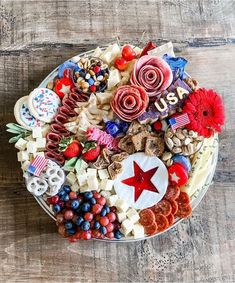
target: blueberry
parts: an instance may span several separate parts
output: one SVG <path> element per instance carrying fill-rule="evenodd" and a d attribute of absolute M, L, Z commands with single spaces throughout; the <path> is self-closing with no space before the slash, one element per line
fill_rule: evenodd
<path fill-rule="evenodd" d="M 66 193 L 62 195 L 61 200 L 64 201 L 69 201 L 69 195 Z"/>
<path fill-rule="evenodd" d="M 61 198 L 66 192 L 63 190 L 62 190 L 58 192 L 58 196 Z"/>
<path fill-rule="evenodd" d="M 103 226 L 102 225 L 99 229 L 102 235 L 103 233 L 104 235 L 107 233 L 107 229 Z"/>
<path fill-rule="evenodd" d="M 74 235 L 76 233 L 74 229 L 68 229 L 66 230 L 67 234 L 72 235 Z"/>
<path fill-rule="evenodd" d="M 88 203 L 83 203 L 81 209 L 83 212 L 87 212 L 90 211 L 91 207 L 92 206 Z"/>
<path fill-rule="evenodd" d="M 90 223 L 88 221 L 84 221 L 81 225 L 81 228 L 85 231 L 89 230 L 90 228 Z"/>
<path fill-rule="evenodd" d="M 71 222 L 66 222 L 64 226 L 65 226 L 66 229 L 71 229 L 73 227 L 73 223 Z"/>
<path fill-rule="evenodd" d="M 97 221 L 95 221 L 94 224 L 94 229 L 99 229 L 100 227 L 100 223 Z"/>
<path fill-rule="evenodd" d="M 117 239 L 119 239 L 123 237 L 123 234 L 118 230 L 114 232 L 114 237 Z"/>
<path fill-rule="evenodd" d="M 76 219 L 75 224 L 78 226 L 80 226 L 84 221 L 83 217 L 80 216 Z"/>
<path fill-rule="evenodd" d="M 86 199 L 91 199 L 93 197 L 93 193 L 91 192 L 86 192 L 85 191 L 84 196 Z"/>
<path fill-rule="evenodd" d="M 60 205 L 56 204 L 54 204 L 53 206 L 53 210 L 56 214 L 57 213 L 61 211 L 61 209 Z"/>
<path fill-rule="evenodd" d="M 104 207 L 101 211 L 100 215 L 103 216 L 105 216 L 107 213 L 106 209 Z"/>
<path fill-rule="evenodd" d="M 72 200 L 71 203 L 71 208 L 75 210 L 79 207 L 79 203 L 80 204 L 78 200 Z"/>
<path fill-rule="evenodd" d="M 66 185 L 65 186 L 64 184 L 63 189 L 67 194 L 71 192 L 70 186 Z"/>
<path fill-rule="evenodd" d="M 105 205 L 105 207 L 104 207 L 107 213 L 111 212 L 110 211 L 110 210 L 109 206 Z"/>
<path fill-rule="evenodd" d="M 97 204 L 96 203 L 96 199 L 92 197 L 89 201 L 91 205 Z"/>

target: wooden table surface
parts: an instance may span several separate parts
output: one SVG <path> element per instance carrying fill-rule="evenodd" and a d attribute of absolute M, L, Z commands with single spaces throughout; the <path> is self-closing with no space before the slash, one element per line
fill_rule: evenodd
<path fill-rule="evenodd" d="M 1 227 L 0 250 L 0 282 L 182 282 L 235 282 L 235 133 L 235 88 L 234 84 L 235 70 L 235 0 L 229 0 L 158 0 L 56 0 L 0 0 L 0 123 L 1 127 L 0 144 L 0 223 Z M 226 125 L 220 139 L 219 159 L 213 184 L 199 206 L 195 209 L 193 216 L 162 236 L 146 241 L 122 244 L 93 241 L 70 244 L 56 233 L 55 224 L 38 205 L 31 195 L 25 189 L 19 164 L 16 158 L 16 150 L 7 141 L 9 136 L 5 131 L 5 124 L 14 120 L 12 108 L 19 97 L 26 95 L 56 66 L 79 52 L 90 49 L 100 44 L 113 42 L 118 35 L 124 41 L 132 41 L 137 44 L 144 30 L 147 38 L 151 38 L 157 43 L 172 40 L 179 55 L 185 56 L 189 61 L 187 70 L 207 88 L 213 88 L 223 96 L 226 109 Z"/>

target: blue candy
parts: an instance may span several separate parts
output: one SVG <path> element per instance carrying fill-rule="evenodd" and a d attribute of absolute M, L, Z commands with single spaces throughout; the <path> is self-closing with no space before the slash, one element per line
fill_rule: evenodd
<path fill-rule="evenodd" d="M 73 223 L 71 222 L 66 222 L 64 226 L 65 226 L 66 229 L 71 229 L 73 227 Z"/>
<path fill-rule="evenodd" d="M 79 203 L 80 204 L 78 200 L 72 200 L 71 203 L 71 208 L 75 210 L 79 207 Z"/>
<path fill-rule="evenodd" d="M 173 161 L 181 164 L 187 171 L 188 172 L 190 172 L 192 167 L 190 162 L 189 158 L 182 155 L 177 154 L 173 156 L 172 159 Z"/>
<path fill-rule="evenodd" d="M 95 221 L 94 225 L 94 229 L 99 229 L 100 227 L 100 223 L 97 221 Z"/>
<path fill-rule="evenodd" d="M 102 235 L 103 233 L 104 235 L 107 233 L 107 229 L 103 226 L 102 225 L 99 229 Z"/>
<path fill-rule="evenodd" d="M 71 70 L 75 68 L 77 65 L 75 63 L 68 61 L 65 62 L 59 66 L 58 73 L 58 77 L 60 78 L 64 77 L 64 71 L 67 69 L 71 69 Z"/>
<path fill-rule="evenodd" d="M 80 226 L 84 221 L 83 217 L 80 216 L 76 219 L 75 224 L 78 226 Z"/>
<path fill-rule="evenodd" d="M 123 121 L 119 123 L 119 126 L 122 132 L 125 133 L 126 133 L 129 127 L 129 123 Z"/>
<path fill-rule="evenodd" d="M 61 200 L 66 202 L 67 201 L 69 200 L 69 195 L 66 193 L 62 195 Z"/>
<path fill-rule="evenodd" d="M 88 221 L 84 221 L 81 225 L 82 230 L 86 231 L 90 229 L 90 223 Z"/>
<path fill-rule="evenodd" d="M 84 196 L 86 199 L 90 199 L 93 198 L 93 193 L 91 192 L 86 192 L 85 191 Z"/>
<path fill-rule="evenodd" d="M 73 235 L 77 232 L 73 229 L 68 229 L 66 230 L 67 234 L 72 235 Z"/>
<path fill-rule="evenodd" d="M 87 212 L 90 211 L 91 206 L 90 203 L 83 203 L 81 208 L 83 212 Z"/>
<path fill-rule="evenodd" d="M 66 185 L 65 186 L 64 184 L 63 189 L 66 193 L 70 193 L 71 191 L 71 190 L 70 186 Z"/>
<path fill-rule="evenodd" d="M 100 215 L 103 216 L 105 216 L 107 213 L 106 209 L 104 207 L 101 211 Z"/>
<path fill-rule="evenodd" d="M 119 239 L 123 237 L 123 234 L 118 230 L 114 232 L 114 237 L 117 239 Z"/>
<path fill-rule="evenodd" d="M 111 212 L 110 211 L 110 210 L 109 206 L 105 205 L 105 207 L 104 207 L 107 213 Z"/>
<path fill-rule="evenodd" d="M 67 193 L 63 190 L 62 190 L 58 192 L 58 195 L 60 198 L 65 194 Z"/>
<path fill-rule="evenodd" d="M 88 80 L 89 85 L 94 85 L 94 83 L 95 81 L 91 78 L 89 79 Z"/>
<path fill-rule="evenodd" d="M 114 137 L 115 137 L 120 133 L 121 133 L 119 125 L 115 122 L 113 121 L 108 121 L 108 123 L 107 121 L 105 125 L 106 129 L 106 132 Z"/>
<path fill-rule="evenodd" d="M 92 205 L 96 204 L 96 199 L 92 197 L 93 198 L 89 199 L 90 204 L 92 204 Z"/>
<path fill-rule="evenodd" d="M 188 61 L 185 59 L 181 57 L 175 57 L 165 54 L 163 57 L 163 58 L 169 65 L 173 73 L 174 80 L 176 80 L 178 78 L 184 79 L 185 78 L 184 71 L 185 65 L 186 65 Z"/>

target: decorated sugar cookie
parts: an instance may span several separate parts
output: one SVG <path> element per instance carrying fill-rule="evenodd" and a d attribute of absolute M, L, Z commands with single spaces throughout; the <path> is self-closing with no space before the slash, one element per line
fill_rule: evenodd
<path fill-rule="evenodd" d="M 32 113 L 33 114 L 35 118 L 41 121 L 48 123 L 52 122 L 57 112 L 61 102 L 57 94 L 51 90 L 46 88 L 35 88 L 30 94 L 28 100 L 28 106 L 31 114 Z"/>
<path fill-rule="evenodd" d="M 22 126 L 29 130 L 32 130 L 33 127 L 42 126 L 44 123 L 41 121 L 37 119 L 31 114 L 29 109 L 28 106 L 28 96 L 24 96 L 17 101 L 14 108 L 14 115 L 17 122 Z"/>
<path fill-rule="evenodd" d="M 184 219 L 189 217 L 206 192 L 214 173 L 218 151 L 218 135 L 224 123 L 224 109 L 221 96 L 214 91 L 201 88 L 196 80 L 190 77 L 186 70 L 189 60 L 174 54 L 172 42 L 157 47 L 151 40 L 143 48 L 127 43 L 122 46 L 116 43 L 110 45 L 106 48 L 97 48 L 84 54 L 79 54 L 62 64 L 41 83 L 39 88 L 34 89 L 28 97 L 24 97 L 17 102 L 15 108 L 16 120 L 20 125 L 9 122 L 7 131 L 17 135 L 9 140 L 18 149 L 17 158 L 21 165 L 27 189 L 56 222 L 58 233 L 72 242 L 94 239 L 114 241 L 141 240 L 163 233 Z"/>

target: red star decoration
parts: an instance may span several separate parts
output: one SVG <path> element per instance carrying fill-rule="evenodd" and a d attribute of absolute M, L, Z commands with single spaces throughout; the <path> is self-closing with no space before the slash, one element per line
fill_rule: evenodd
<path fill-rule="evenodd" d="M 121 181 L 123 183 L 129 186 L 133 186 L 134 188 L 134 196 L 135 202 L 137 201 L 143 191 L 146 190 L 159 193 L 158 189 L 157 189 L 151 181 L 152 176 L 154 175 L 158 168 L 159 167 L 156 167 L 144 172 L 136 162 L 135 161 L 133 162 L 134 166 L 134 176 L 131 177 Z"/>

